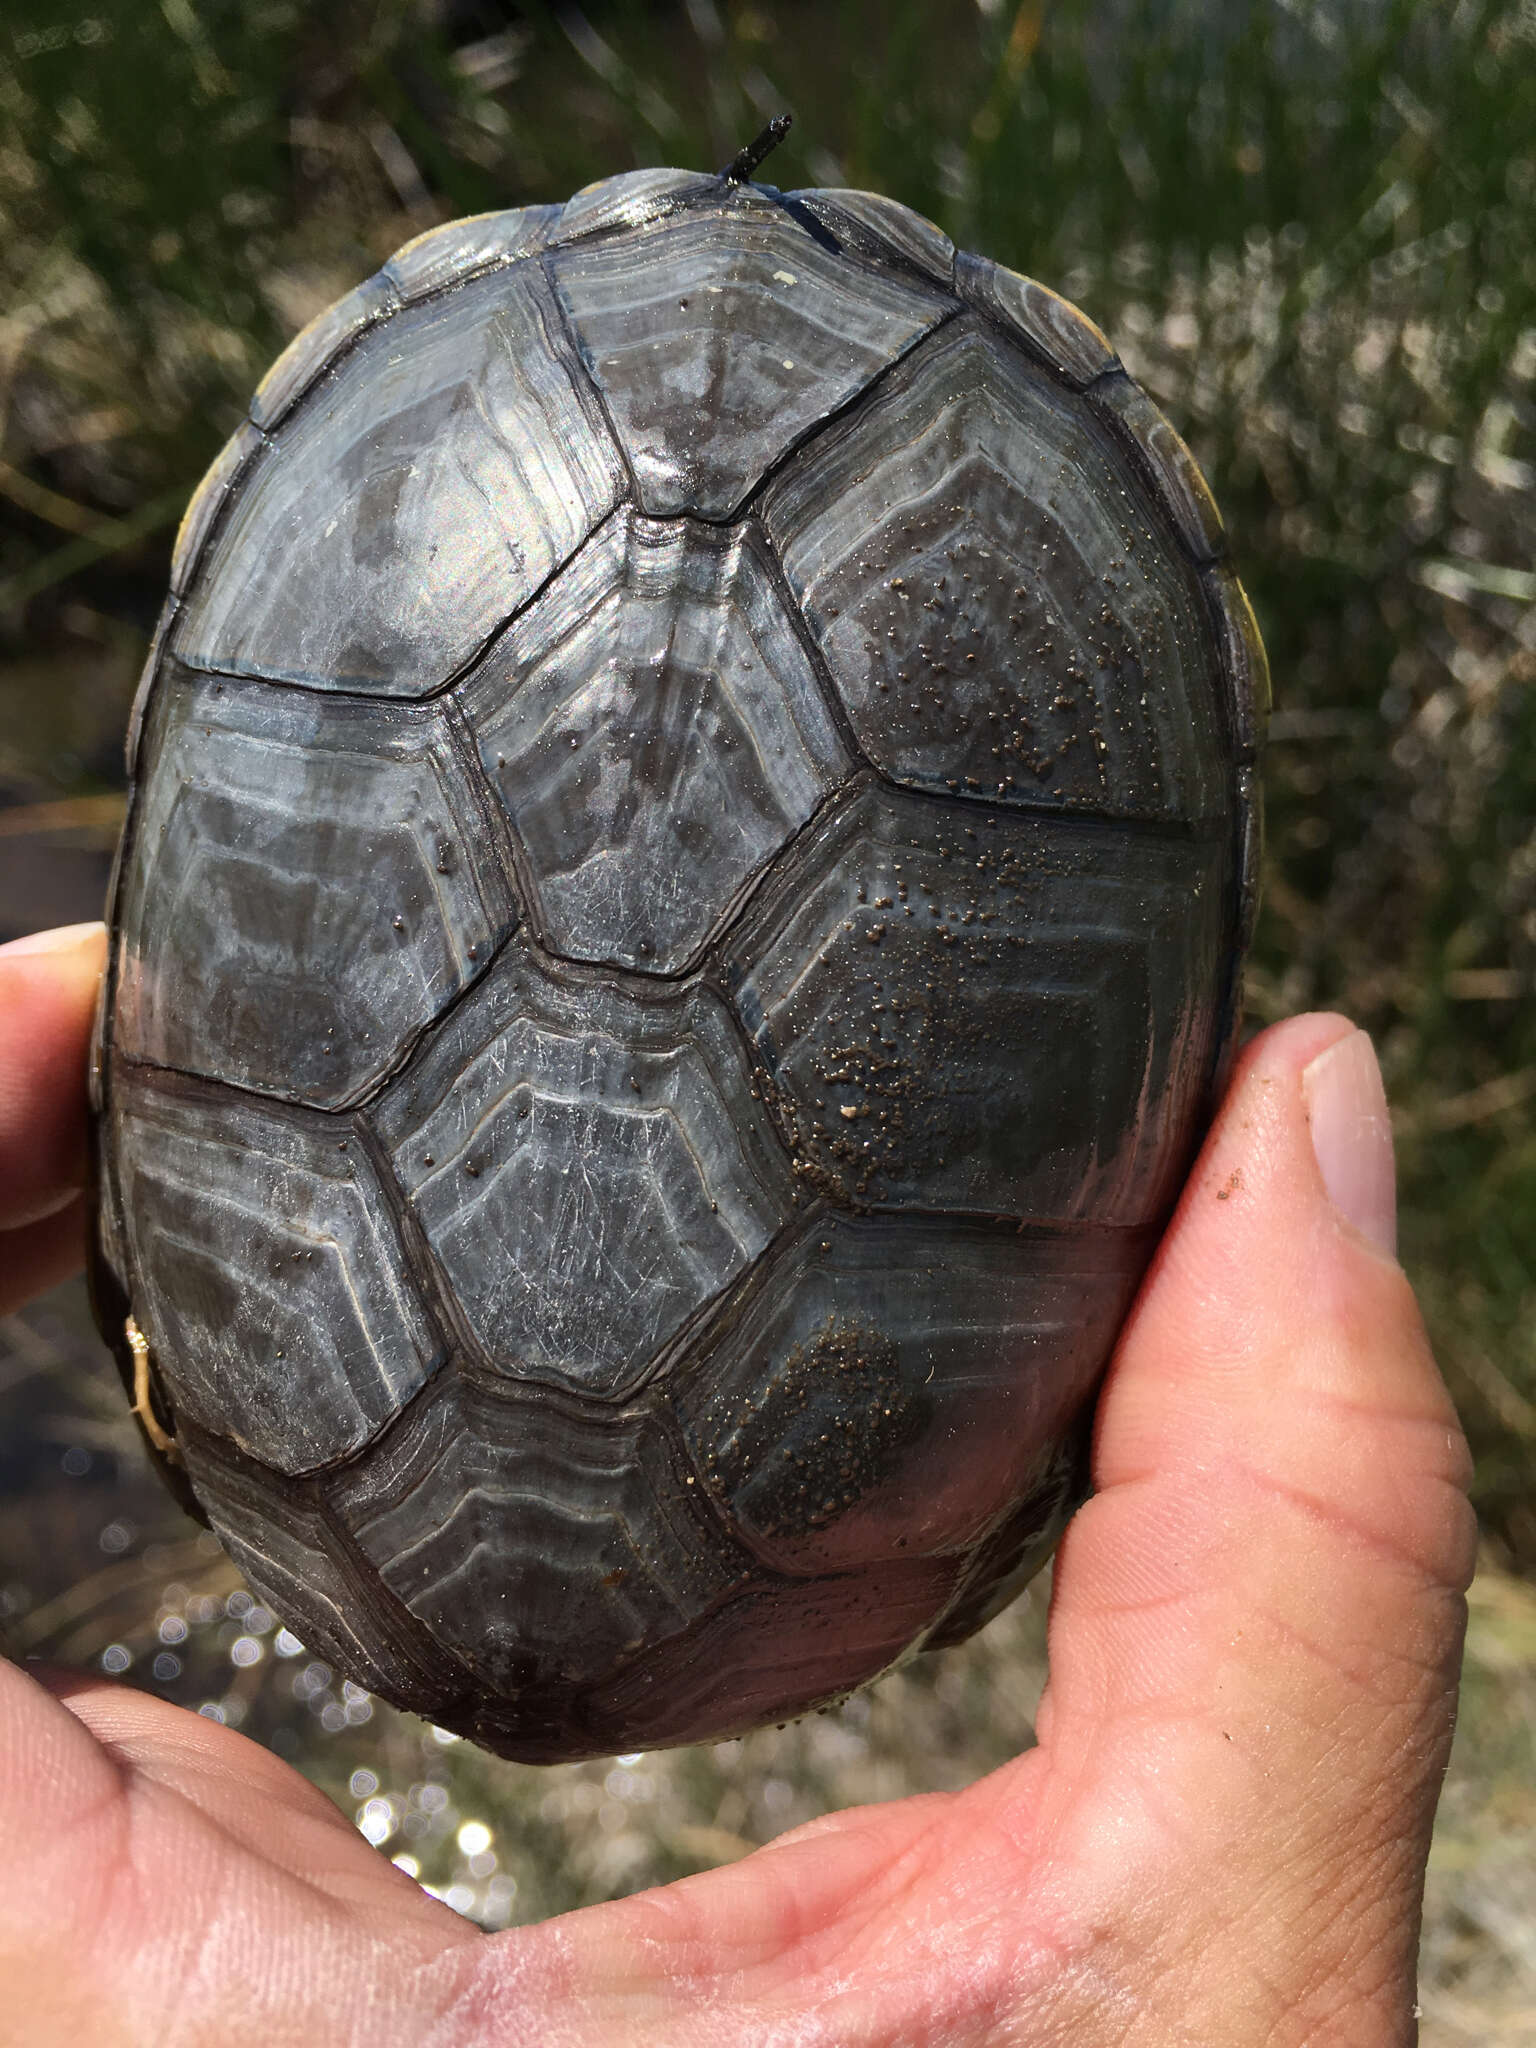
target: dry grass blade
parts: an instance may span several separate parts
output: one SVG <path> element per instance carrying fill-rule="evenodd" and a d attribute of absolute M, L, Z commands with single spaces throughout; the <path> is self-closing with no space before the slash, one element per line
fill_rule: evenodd
<path fill-rule="evenodd" d="M 241 1582 L 231 1566 L 220 1560 L 210 1568 L 206 1550 L 194 1538 L 181 1545 L 165 1547 L 149 1565 L 141 1558 L 126 1559 L 107 1565 L 27 1613 L 7 1630 L 13 1654 L 34 1655 L 45 1652 L 68 1659 L 87 1650 L 87 1641 L 80 1640 L 79 1625 L 87 1616 L 100 1616 L 108 1609 L 119 1622 L 125 1613 L 135 1622 L 143 1602 L 132 1597 L 155 1589 L 167 1578 L 193 1572 L 228 1591 Z"/>
<path fill-rule="evenodd" d="M 68 543 L 0 583 L 0 615 L 19 609 L 28 602 L 107 556 L 129 548 L 171 525 L 178 519 L 190 493 L 181 486 L 153 498 L 127 516 L 100 521 Z"/>
<path fill-rule="evenodd" d="M 121 829 L 126 809 L 126 798 L 115 792 L 100 795 L 73 797 L 0 809 L 0 838 L 65 833 L 82 836 L 92 843 L 112 845 Z"/>
<path fill-rule="evenodd" d="M 1461 1130 L 1511 1112 L 1536 1098 L 1536 1065 L 1494 1077 L 1472 1089 L 1394 1116 L 1394 1129 L 1399 1138 L 1427 1133 Z"/>

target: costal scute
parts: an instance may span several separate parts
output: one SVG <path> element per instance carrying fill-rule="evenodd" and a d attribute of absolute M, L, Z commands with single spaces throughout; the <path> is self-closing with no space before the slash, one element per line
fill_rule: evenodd
<path fill-rule="evenodd" d="M 93 1270 L 98 1311 L 170 1479 L 308 1647 L 375 1692 L 509 1755 L 545 1761 L 720 1737 L 834 1700 L 915 1649 L 958 1641 L 997 1611 L 1047 1555 L 1078 1494 L 1092 1394 L 1207 1114 L 1232 1037 L 1258 861 L 1254 766 L 1268 700 L 1262 650 L 1199 472 L 1092 325 L 1043 287 L 955 250 L 933 225 L 873 194 L 775 190 L 665 170 L 606 181 L 571 201 L 435 229 L 318 320 L 277 362 L 189 509 L 130 737 L 131 807 L 114 890 L 110 982 L 92 1071 L 100 1197 Z"/>

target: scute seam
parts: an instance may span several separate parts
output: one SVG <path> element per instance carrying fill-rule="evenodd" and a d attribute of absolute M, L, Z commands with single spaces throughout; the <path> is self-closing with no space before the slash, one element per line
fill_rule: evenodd
<path fill-rule="evenodd" d="M 1110 360 L 1084 382 L 1073 378 L 1041 343 L 1034 342 L 981 292 L 966 292 L 960 281 L 960 269 L 968 260 L 993 270 L 1009 268 L 988 259 L 973 257 L 970 252 L 956 250 L 956 289 L 968 307 L 992 335 L 1025 359 L 1034 370 L 1042 371 L 1056 384 L 1076 397 L 1086 397 L 1106 380 L 1127 374 L 1107 335 L 1103 337 L 1111 350 Z M 1097 324 L 1072 301 L 1064 301 L 1074 315 L 1080 314 L 1096 328 Z M 1015 271 L 1026 283 L 1037 284 L 1041 281 Z M 1058 297 L 1049 285 L 1040 288 Z"/>
<path fill-rule="evenodd" d="M 727 518 L 714 521 L 694 513 L 706 524 L 735 525 L 753 516 L 757 504 L 776 480 L 823 436 L 855 410 L 864 406 L 889 377 L 913 358 L 967 310 L 958 300 L 939 314 L 938 318 L 877 370 L 862 387 L 839 406 L 813 423 L 778 457 Z"/>
<path fill-rule="evenodd" d="M 203 492 L 231 450 L 243 439 L 248 442 L 223 485 L 207 524 L 190 558 L 179 564 L 173 554 L 170 594 L 178 611 L 190 595 L 218 537 L 235 504 L 249 482 L 261 454 L 275 444 L 269 434 L 247 416 L 226 443 L 191 493 L 177 536 L 178 545 Z"/>
<path fill-rule="evenodd" d="M 554 306 L 564 339 L 579 369 L 583 388 L 589 395 L 609 442 L 615 450 L 628 487 L 619 506 L 609 518 L 616 516 L 627 503 L 639 509 L 642 501 L 638 480 L 629 453 L 619 432 L 608 397 L 599 384 L 554 270 L 554 260 L 563 245 L 557 244 L 540 256 L 541 275 Z M 588 535 L 588 543 L 596 536 Z"/>
<path fill-rule="evenodd" d="M 856 770 L 873 768 L 859 743 L 853 725 L 836 687 L 826 658 L 792 589 L 781 557 L 762 519 L 754 512 L 744 523 L 758 543 L 771 586 L 807 658 L 831 719 Z"/>
<path fill-rule="evenodd" d="M 325 1490 L 325 1470 L 295 1477 L 281 1474 L 225 1437 L 189 1423 L 183 1432 L 195 1466 L 203 1456 L 213 1465 L 223 1465 L 237 1475 L 247 1474 L 276 1491 L 298 1494 L 330 1540 L 332 1559 L 357 1594 L 360 1606 L 387 1623 L 379 1632 L 401 1651 L 405 1663 L 416 1666 L 421 1691 L 414 1696 L 380 1689 L 373 1696 L 415 1715 L 434 1711 L 433 1667 L 445 1664 L 458 1669 L 465 1682 L 464 1694 L 450 1696 L 454 1706 L 468 1697 L 474 1682 L 450 1654 L 442 1649 L 409 1611 L 399 1604 L 360 1553 L 334 1511 Z"/>
<path fill-rule="evenodd" d="M 521 847 L 502 806 L 498 805 L 478 752 L 461 699 L 455 695 L 444 700 L 443 720 L 453 755 L 472 800 L 501 885 L 505 891 L 512 915 L 512 934 L 531 913 L 527 906 L 538 901 L 532 890 L 532 877 L 523 875 L 519 863 Z M 496 958 L 502 949 L 499 945 L 491 957 Z M 469 983 L 460 994 L 468 993 Z"/>
<path fill-rule="evenodd" d="M 955 270 L 957 251 L 952 254 L 946 275 L 924 267 L 892 241 L 887 240 L 876 227 L 844 210 L 825 188 L 812 187 L 781 195 L 783 209 L 798 217 L 798 208 L 812 215 L 825 229 L 840 236 L 860 257 L 894 271 L 908 279 L 931 287 L 936 283 L 944 285 L 958 297 Z"/>
<path fill-rule="evenodd" d="M 178 652 L 174 657 L 184 672 L 247 687 L 254 686 L 361 705 L 429 706 L 459 689 L 516 621 L 542 598 L 553 585 L 600 536 L 614 519 L 622 517 L 633 502 L 625 495 L 565 559 L 555 565 L 528 597 L 488 632 L 482 642 L 446 678 L 424 691 L 402 694 L 351 689 L 295 677 L 254 674 L 201 661 Z"/>
<path fill-rule="evenodd" d="M 1203 553 L 1190 538 L 1186 513 L 1176 502 L 1154 456 L 1114 400 L 1105 394 L 1124 391 L 1153 410 L 1175 435 L 1213 506 L 1209 485 L 1178 431 L 1146 389 L 1121 366 L 1109 368 L 1092 380 L 1083 395 L 1089 397 L 1096 414 L 1131 457 L 1140 480 L 1158 508 L 1185 560 L 1195 569 L 1197 580 L 1206 568 L 1227 558 L 1228 550 L 1224 535 Z"/>
<path fill-rule="evenodd" d="M 456 1371 L 455 1361 L 463 1351 L 484 1356 L 399 1178 L 391 1154 L 365 1111 L 356 1113 L 355 1124 L 360 1148 L 372 1167 L 399 1239 L 408 1278 L 442 1349 L 444 1363 L 428 1376 L 404 1407 L 412 1405 L 448 1372 Z M 336 1462 L 335 1470 L 355 1462 L 355 1456 Z M 377 1443 L 380 1432 L 370 1441 Z"/>
<path fill-rule="evenodd" d="M 343 337 L 311 369 L 305 382 L 291 395 L 285 405 L 262 421 L 255 418 L 256 393 L 252 398 L 246 419 L 269 441 L 339 363 L 366 336 L 404 310 L 406 303 L 382 266 L 365 277 L 314 317 L 319 320 L 353 295 L 372 288 L 379 293 L 379 304 L 348 334 Z M 267 371 L 267 377 L 312 323 L 297 331 Z"/>

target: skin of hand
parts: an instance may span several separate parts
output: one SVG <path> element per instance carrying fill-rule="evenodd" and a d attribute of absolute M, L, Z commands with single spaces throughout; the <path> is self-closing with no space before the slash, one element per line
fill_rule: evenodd
<path fill-rule="evenodd" d="M 0 1665 L 0 2037 L 17 2048 L 327 2044 L 339 2048 L 1115 2048 L 1208 2043 L 1213 2048 L 1375 2048 L 1414 2041 L 1413 1980 L 1425 1856 L 1450 1740 L 1474 1538 L 1465 1445 L 1395 1257 L 1391 1140 L 1371 1043 L 1340 1017 L 1308 1016 L 1268 1029 L 1247 1048 L 1118 1349 L 1097 1415 L 1094 1496 L 1072 1522 L 1058 1557 L 1038 1746 L 966 1790 L 829 1815 L 722 1870 L 537 1926 L 484 1936 L 421 1892 L 295 1772 L 233 1731 L 101 1678 Z M 82 1240 L 83 1055 L 104 941 L 96 927 L 0 950 L 0 1278 L 11 1302 L 66 1272 Z"/>

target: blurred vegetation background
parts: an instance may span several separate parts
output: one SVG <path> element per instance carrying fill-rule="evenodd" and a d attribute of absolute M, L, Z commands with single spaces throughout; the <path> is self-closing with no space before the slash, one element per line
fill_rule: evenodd
<path fill-rule="evenodd" d="M 655 162 L 714 168 L 782 107 L 798 124 L 767 172 L 780 183 L 875 186 L 1083 303 L 1182 429 L 1214 481 L 1275 665 L 1266 895 L 1249 989 L 1252 1021 L 1337 1004 L 1376 1035 L 1397 1115 L 1404 1251 L 1473 1441 L 1485 1542 L 1458 1760 L 1442 1817 L 1425 1954 L 1426 2040 L 1536 2042 L 1536 487 L 1536 0 L 524 0 L 7 0 L 0 63 L 0 936 L 96 910 L 121 800 L 120 734 L 185 500 L 281 343 L 412 234 L 454 214 L 559 198 L 593 178 Z M 718 1859 L 827 1804 L 973 1775 L 1025 1736 L 1039 1669 L 1038 1602 L 1005 1618 L 971 1650 L 891 1680 L 838 1716 L 717 1752 L 526 1777 L 447 1747 L 339 1690 L 280 1635 L 141 1474 L 74 1294 L 0 1329 L 0 1596 L 19 1645 L 86 1655 L 256 1728 L 358 1809 L 360 1825 L 485 1919 L 523 1917 Z"/>

